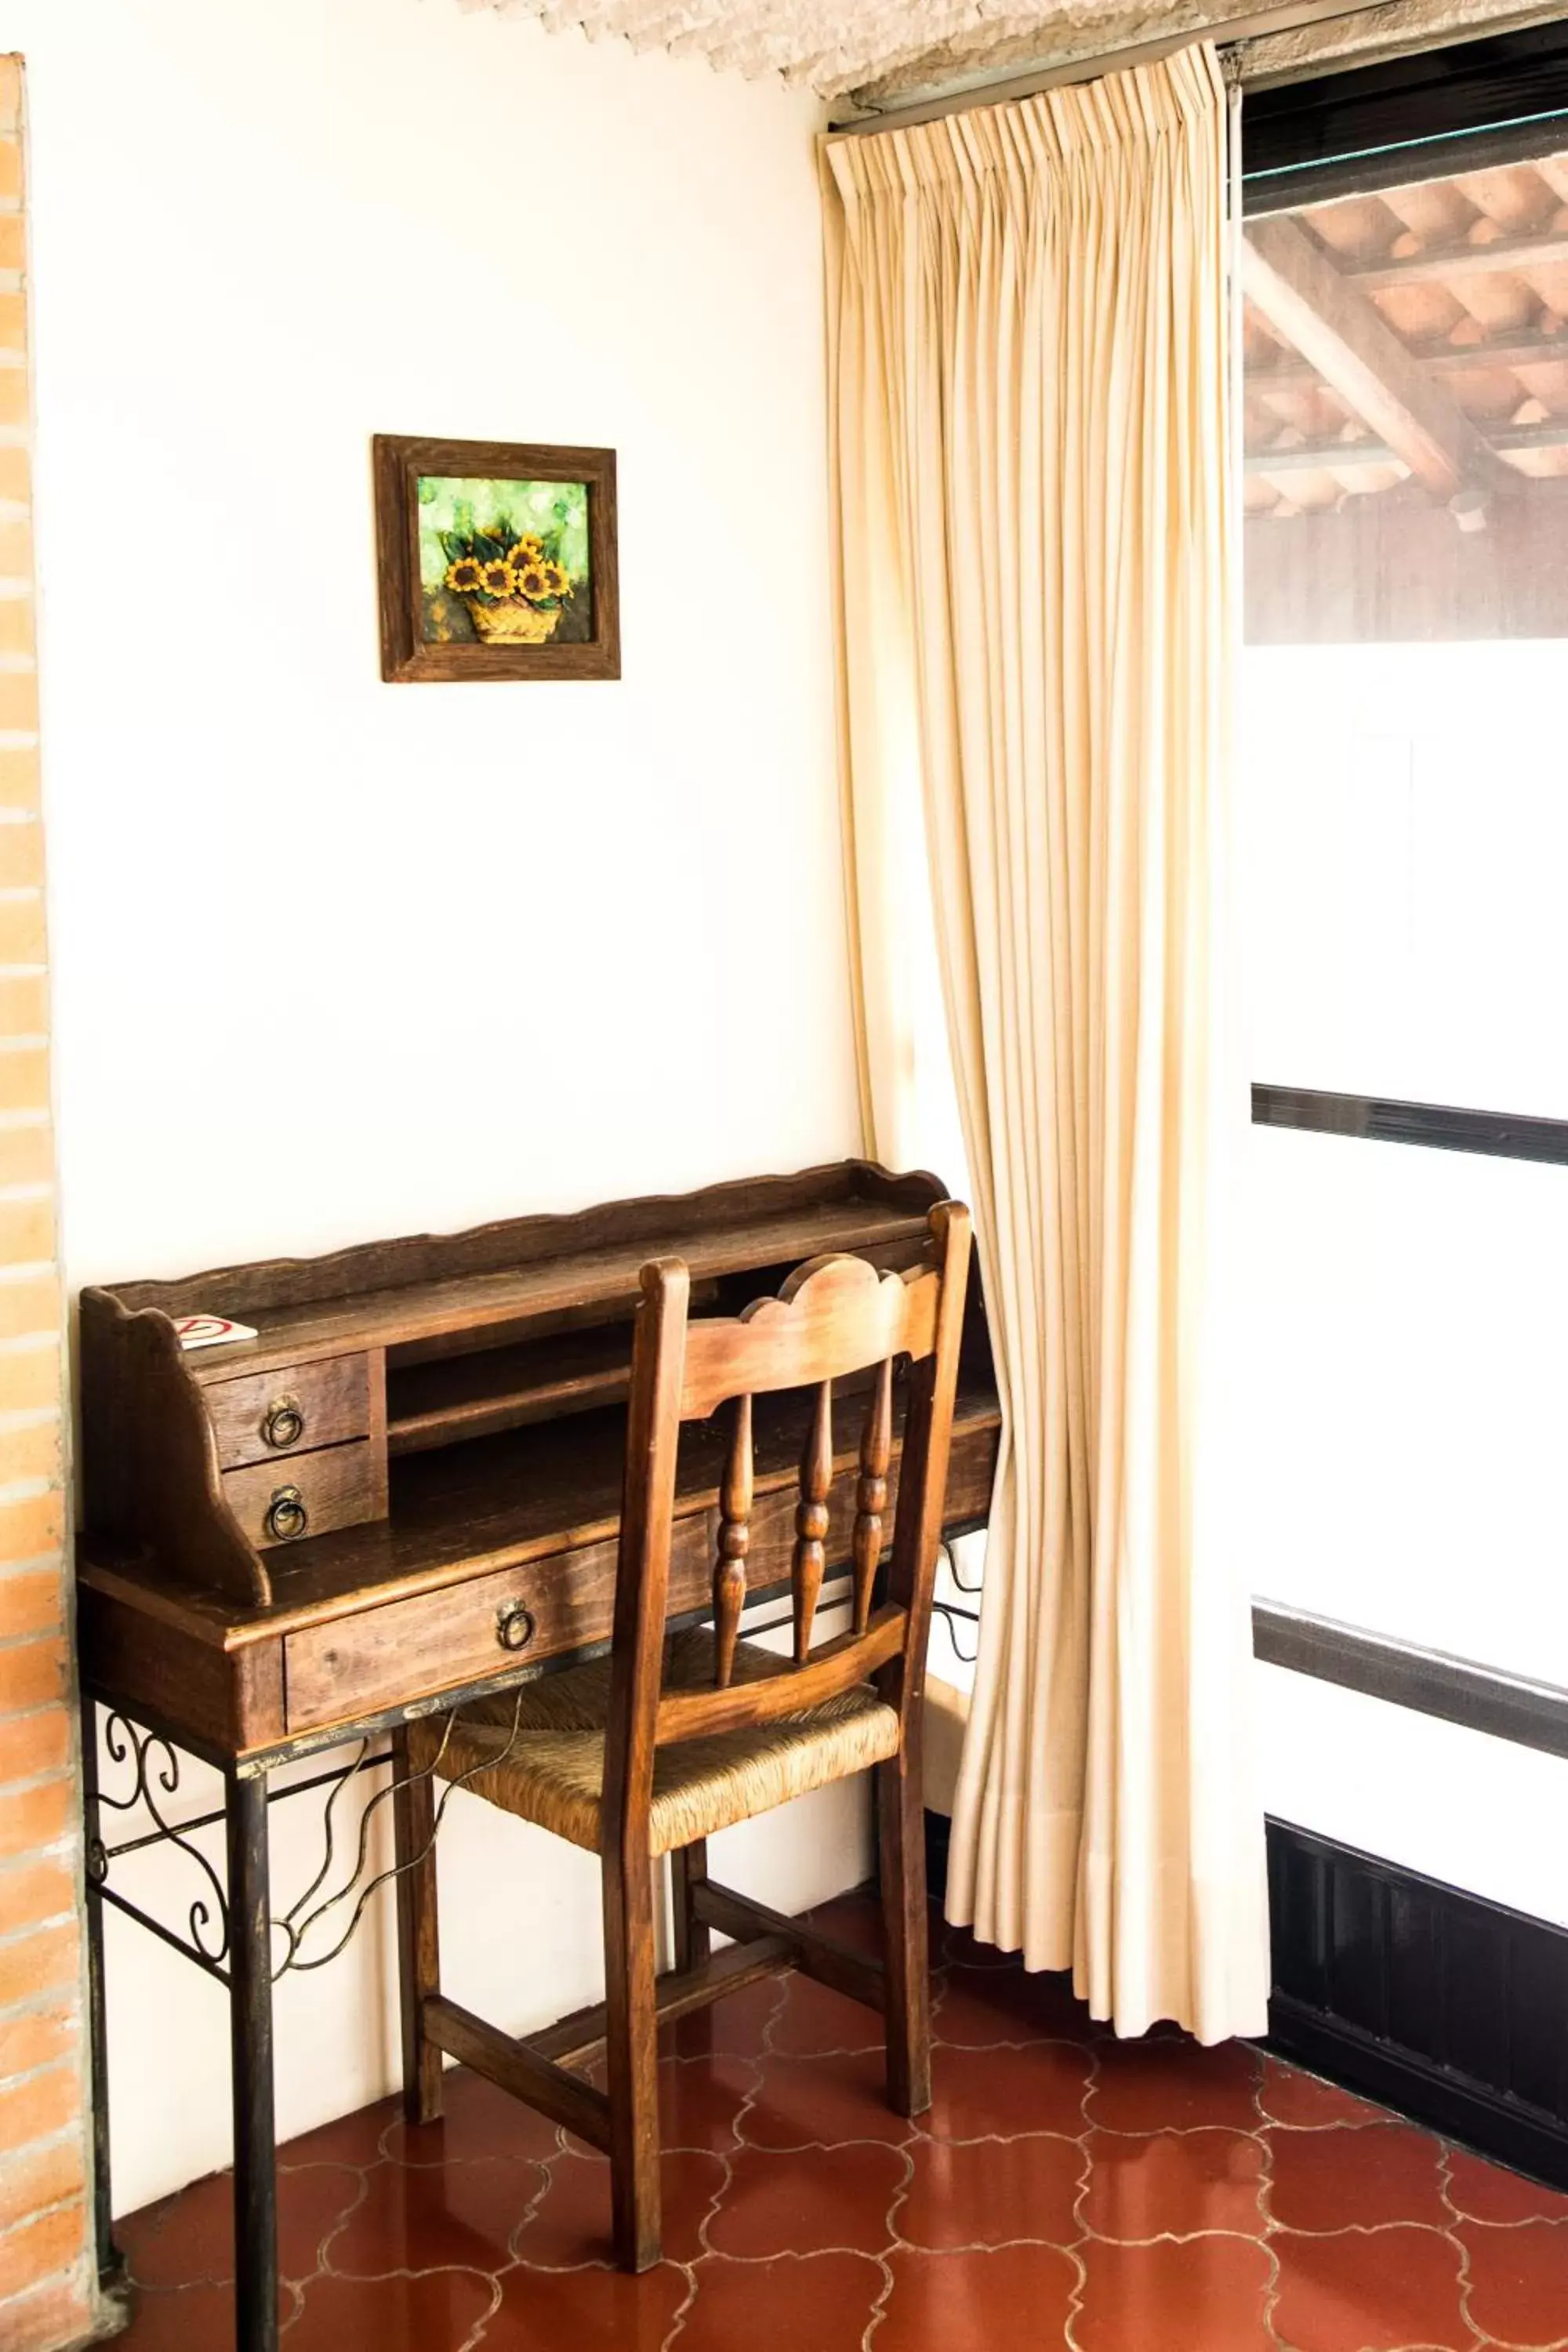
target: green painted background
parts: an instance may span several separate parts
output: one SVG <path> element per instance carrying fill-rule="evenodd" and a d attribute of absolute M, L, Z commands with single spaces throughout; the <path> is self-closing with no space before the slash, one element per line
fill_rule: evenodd
<path fill-rule="evenodd" d="M 442 587 L 448 560 L 441 545 L 440 533 L 452 530 L 486 530 L 498 522 L 516 535 L 560 532 L 560 560 L 574 585 L 586 579 L 589 570 L 588 491 L 583 483 L 492 480 L 459 478 L 418 478 L 421 586 L 429 593 Z"/>

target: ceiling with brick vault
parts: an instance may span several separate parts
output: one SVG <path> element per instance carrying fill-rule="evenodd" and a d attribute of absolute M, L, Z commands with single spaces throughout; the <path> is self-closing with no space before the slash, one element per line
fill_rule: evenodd
<path fill-rule="evenodd" d="M 832 99 L 849 93 L 950 80 L 1022 58 L 1032 63 L 1121 43 L 1199 26 L 1215 11 L 1195 0 L 1131 9 L 1127 0 L 464 0 L 464 4 L 540 19 L 552 31 L 579 27 L 591 38 L 626 38 L 634 48 L 703 57 L 717 69 L 733 69 L 751 79 L 773 75 Z"/>
<path fill-rule="evenodd" d="M 1026 73 L 1237 18 L 1247 0 L 458 0 L 463 7 L 534 18 L 554 32 L 579 30 L 591 39 L 625 39 L 635 49 L 704 58 L 713 68 L 756 79 L 772 76 L 837 102 L 850 98 L 871 108 L 1010 73 Z M 1258 68 L 1289 69 L 1306 57 L 1345 57 L 1405 47 L 1543 14 L 1542 0 L 1371 0 L 1357 12 L 1252 45 Z"/>

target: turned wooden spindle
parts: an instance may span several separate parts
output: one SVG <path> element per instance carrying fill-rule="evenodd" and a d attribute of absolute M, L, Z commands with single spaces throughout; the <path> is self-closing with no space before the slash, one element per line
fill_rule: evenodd
<path fill-rule="evenodd" d="M 888 1498 L 892 1429 L 892 1359 L 881 1362 L 861 1439 L 856 1515 L 852 1538 L 855 1632 L 863 1634 L 869 1622 L 875 1578 L 884 1544 L 884 1522 Z"/>
<path fill-rule="evenodd" d="M 832 1482 L 833 1454 L 831 1415 L 832 1381 L 824 1380 L 817 1390 L 816 1402 L 800 1467 L 800 1501 L 795 1517 L 797 1537 L 792 1562 L 795 1664 L 805 1664 L 809 1657 L 814 1620 L 826 1565 L 826 1540 L 829 1525 L 828 1497 Z"/>
<path fill-rule="evenodd" d="M 732 1434 L 721 1489 L 718 1547 L 712 1586 L 716 1649 L 715 1686 L 723 1689 L 730 1685 L 746 1589 L 746 1556 L 749 1549 L 753 1476 L 752 1398 L 744 1394 L 735 1400 Z"/>

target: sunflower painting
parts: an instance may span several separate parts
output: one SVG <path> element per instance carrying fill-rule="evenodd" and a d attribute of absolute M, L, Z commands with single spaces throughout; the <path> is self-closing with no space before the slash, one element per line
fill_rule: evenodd
<path fill-rule="evenodd" d="M 465 642 L 523 645 L 586 643 L 592 635 L 592 590 L 588 486 L 583 482 L 488 479 L 421 476 L 417 480 L 422 634 L 426 644 Z"/>
<path fill-rule="evenodd" d="M 619 675 L 615 557 L 615 463 L 613 451 L 398 440 L 378 436 L 374 449 L 382 580 L 383 675 L 389 677 L 616 677 Z"/>

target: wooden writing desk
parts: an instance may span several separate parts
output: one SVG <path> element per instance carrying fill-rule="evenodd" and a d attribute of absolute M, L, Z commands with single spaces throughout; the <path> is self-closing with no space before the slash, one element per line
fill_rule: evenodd
<path fill-rule="evenodd" d="M 631 1331 L 640 1265 L 656 1255 L 681 1255 L 693 1272 L 693 1311 L 736 1312 L 812 1255 L 849 1249 L 892 1266 L 917 1261 L 940 1182 L 852 1161 L 781 1178 L 291 1260 L 85 1291 L 81 1302 L 84 1519 L 79 1560 L 100 2263 L 111 2272 L 101 1931 L 104 1902 L 127 1911 L 229 1987 L 235 2086 L 239 2352 L 277 2344 L 270 1984 L 290 1967 L 321 1965 L 322 1920 L 356 1922 L 364 1906 L 324 1882 L 316 1906 L 272 1916 L 266 1852 L 269 1769 L 320 1749 L 360 1742 L 354 1764 L 276 1791 L 342 1785 L 387 1731 L 400 1872 L 416 1865 L 396 1789 L 408 1771 L 402 1727 L 605 1647 L 611 1626 Z M 806 1399 L 759 1400 L 749 1593 L 754 1600 L 787 1583 Z M 946 1513 L 950 1533 L 984 1521 L 995 1464 L 1000 1419 L 977 1287 L 971 1296 Z M 682 1453 L 670 1593 L 673 1618 L 701 1618 L 710 1607 L 723 1432 L 699 1425 Z M 183 1927 L 153 1918 L 110 1881 L 121 1856 L 222 1822 L 227 1869 L 220 1879 L 195 1838 L 182 1840 L 196 1894 Z M 167 1820 L 182 1748 L 224 1772 L 224 1811 L 195 1824 Z M 256 1340 L 182 1352 L 171 1318 L 205 1310 L 255 1326 Z M 858 1464 L 849 1448 L 835 1463 L 828 1560 L 847 1560 Z M 123 1785 L 100 1778 L 98 1708 Z M 142 1835 L 106 1843 L 104 1820 L 136 1813 Z"/>

